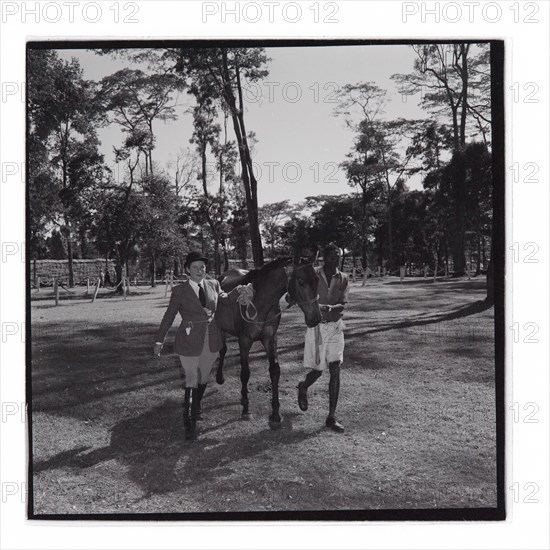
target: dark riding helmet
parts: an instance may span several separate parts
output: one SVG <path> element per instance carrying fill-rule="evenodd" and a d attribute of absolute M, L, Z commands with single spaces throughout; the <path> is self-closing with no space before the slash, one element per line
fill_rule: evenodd
<path fill-rule="evenodd" d="M 208 258 L 206 257 L 201 253 L 197 251 L 190 251 L 187 256 L 184 265 L 185 268 L 188 268 L 192 262 L 199 261 L 204 261 L 206 265 L 207 263 L 208 265 Z"/>

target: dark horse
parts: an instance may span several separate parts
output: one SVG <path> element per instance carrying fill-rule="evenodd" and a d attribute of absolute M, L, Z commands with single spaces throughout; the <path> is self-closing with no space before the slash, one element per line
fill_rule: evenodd
<path fill-rule="evenodd" d="M 219 304 L 216 314 L 217 320 L 223 332 L 223 346 L 220 352 L 220 358 L 216 378 L 219 385 L 224 383 L 223 368 L 224 358 L 227 351 L 226 340 L 227 333 L 238 337 L 239 342 L 241 369 L 240 378 L 242 386 L 241 391 L 242 419 L 249 419 L 248 383 L 250 375 L 249 362 L 249 353 L 253 342 L 261 341 L 268 357 L 272 391 L 272 413 L 269 418 L 270 427 L 274 429 L 280 427 L 278 386 L 280 374 L 277 352 L 277 332 L 281 318 L 280 299 L 288 291 L 292 303 L 298 304 L 304 313 L 305 322 L 308 327 L 315 327 L 321 320 L 317 290 L 318 280 L 311 263 L 300 265 L 295 264 L 292 258 L 281 258 L 267 264 L 261 268 L 250 271 L 235 269 L 228 271 L 219 278 L 223 290 L 228 292 L 237 286 L 251 283 L 255 292 L 253 302 L 257 315 L 253 318 L 246 314 L 247 308 L 239 304 L 227 305 Z"/>

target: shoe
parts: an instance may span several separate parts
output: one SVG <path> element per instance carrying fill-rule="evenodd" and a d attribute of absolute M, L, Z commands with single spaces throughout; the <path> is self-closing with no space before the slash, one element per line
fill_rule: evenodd
<path fill-rule="evenodd" d="M 308 410 L 307 387 L 305 387 L 303 382 L 298 383 L 298 403 L 299 407 L 302 411 L 306 411 Z"/>
<path fill-rule="evenodd" d="M 334 431 L 340 433 L 345 431 L 345 429 L 342 424 L 341 424 L 333 417 L 328 417 L 325 422 L 326 426 L 330 428 Z"/>

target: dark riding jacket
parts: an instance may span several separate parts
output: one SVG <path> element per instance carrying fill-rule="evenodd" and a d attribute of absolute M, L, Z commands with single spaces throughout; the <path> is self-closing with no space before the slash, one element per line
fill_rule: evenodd
<path fill-rule="evenodd" d="M 196 357 L 201 354 L 203 347 L 207 329 L 208 333 L 209 348 L 212 353 L 220 350 L 222 346 L 221 331 L 215 317 L 210 322 L 196 293 L 188 281 L 174 287 L 168 307 L 164 315 L 155 341 L 163 343 L 167 333 L 179 311 L 182 321 L 176 333 L 174 348 L 176 354 L 189 357 Z M 205 291 L 206 307 L 215 313 L 218 302 L 227 303 L 236 303 L 239 293 L 235 288 L 230 293 L 226 293 L 221 290 L 220 283 L 215 279 L 204 279 L 202 283 Z"/>

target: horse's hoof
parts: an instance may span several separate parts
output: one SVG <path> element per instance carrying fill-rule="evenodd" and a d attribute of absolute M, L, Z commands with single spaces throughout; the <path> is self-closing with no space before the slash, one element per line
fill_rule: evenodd
<path fill-rule="evenodd" d="M 279 420 L 273 420 L 270 416 L 269 421 L 269 426 L 272 430 L 276 430 L 281 428 L 282 426 L 282 421 L 279 417 Z"/>
<path fill-rule="evenodd" d="M 242 413 L 241 418 L 241 420 L 248 421 L 250 421 L 252 419 L 252 415 L 249 413 Z"/>
<path fill-rule="evenodd" d="M 223 374 L 221 375 L 216 375 L 216 381 L 218 385 L 223 385 L 225 381 Z"/>

